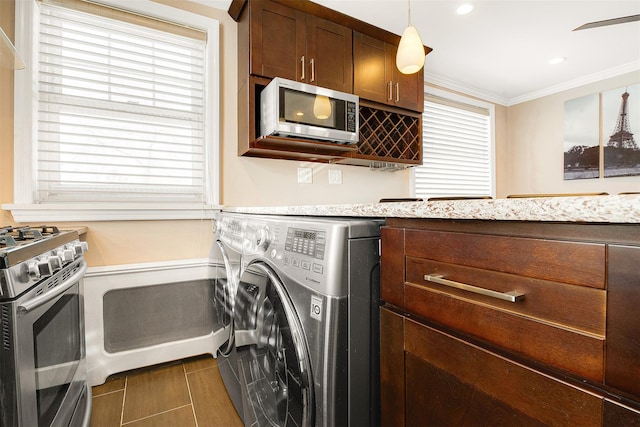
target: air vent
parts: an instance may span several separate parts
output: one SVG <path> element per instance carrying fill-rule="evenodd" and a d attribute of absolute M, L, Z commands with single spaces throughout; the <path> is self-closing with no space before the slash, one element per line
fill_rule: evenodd
<path fill-rule="evenodd" d="M 10 311 L 8 306 L 2 306 L 1 317 L 0 319 L 2 324 L 2 344 L 4 350 L 11 350 L 12 346 L 12 339 L 11 328 L 12 330 L 11 321 Z"/>

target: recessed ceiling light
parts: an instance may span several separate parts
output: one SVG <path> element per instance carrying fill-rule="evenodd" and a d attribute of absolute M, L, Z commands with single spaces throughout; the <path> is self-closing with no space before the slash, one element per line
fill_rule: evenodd
<path fill-rule="evenodd" d="M 549 63 L 553 65 L 559 64 L 564 62 L 568 59 L 565 57 L 557 57 L 550 60 Z"/>
<path fill-rule="evenodd" d="M 456 13 L 459 15 L 464 15 L 470 13 L 473 9 L 474 8 L 473 4 L 469 3 L 464 3 L 457 8 Z"/>

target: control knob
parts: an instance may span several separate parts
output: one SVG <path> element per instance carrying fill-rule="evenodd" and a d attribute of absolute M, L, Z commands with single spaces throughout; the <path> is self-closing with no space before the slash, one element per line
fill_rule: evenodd
<path fill-rule="evenodd" d="M 65 247 L 56 251 L 56 255 L 60 258 L 63 264 L 65 264 L 73 261 L 74 259 L 74 250 L 66 246 Z"/>
<path fill-rule="evenodd" d="M 88 251 L 88 244 L 85 242 L 75 242 L 72 247 L 75 255 L 75 257 L 81 256 L 83 253 Z"/>
<path fill-rule="evenodd" d="M 270 239 L 269 232 L 268 228 L 261 228 L 257 230 L 257 233 L 255 241 L 255 242 L 258 249 L 265 250 L 269 247 L 270 243 Z"/>
<path fill-rule="evenodd" d="M 39 263 L 37 259 L 36 260 L 30 261 L 28 263 L 28 270 L 27 270 L 30 277 L 34 279 L 39 279 L 40 277 L 40 271 L 38 265 Z"/>

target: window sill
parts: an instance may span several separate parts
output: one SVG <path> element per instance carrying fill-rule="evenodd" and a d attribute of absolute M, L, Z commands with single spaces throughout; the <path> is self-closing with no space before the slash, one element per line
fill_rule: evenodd
<path fill-rule="evenodd" d="M 177 220 L 200 219 L 211 219 L 215 211 L 219 210 L 222 206 L 209 205 L 177 204 L 145 204 L 115 203 L 103 204 L 94 203 L 90 204 L 2 204 L 2 209 L 11 211 L 14 220 L 19 223 L 36 222 L 100 221 L 154 220 Z"/>

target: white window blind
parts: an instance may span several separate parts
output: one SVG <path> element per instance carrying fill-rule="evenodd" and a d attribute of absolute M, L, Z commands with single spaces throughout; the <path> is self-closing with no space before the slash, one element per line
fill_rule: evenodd
<path fill-rule="evenodd" d="M 475 106 L 461 104 L 425 94 L 423 118 L 423 165 L 415 168 L 414 175 L 414 196 L 426 199 L 433 197 L 469 197 L 493 195 L 492 149 L 489 111 Z"/>
<path fill-rule="evenodd" d="M 204 202 L 206 189 L 204 119 L 205 52 L 206 42 L 203 37 L 195 38 L 49 4 L 40 4 L 37 140 L 36 161 L 37 180 L 34 197 L 37 202 L 115 201 Z"/>

